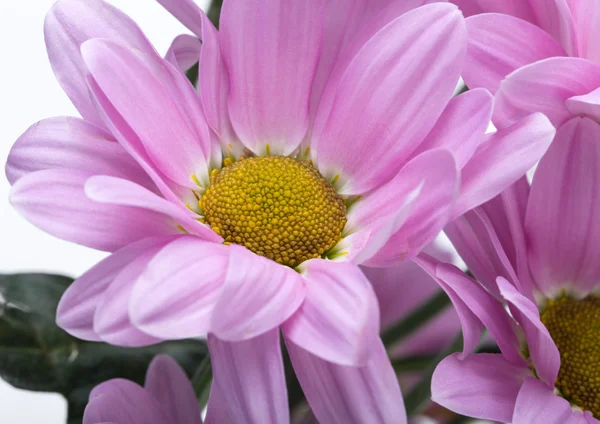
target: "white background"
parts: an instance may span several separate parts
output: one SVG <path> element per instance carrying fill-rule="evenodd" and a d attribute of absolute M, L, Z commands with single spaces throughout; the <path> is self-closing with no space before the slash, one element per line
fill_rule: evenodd
<path fill-rule="evenodd" d="M 10 206 L 8 201 L 9 185 L 4 176 L 4 164 L 12 144 L 31 124 L 45 118 L 60 115 L 77 115 L 76 111 L 54 78 L 46 55 L 43 34 L 44 16 L 55 0 L 38 0 L 16 1 L 0 0 L 0 163 L 2 171 L 0 175 L 0 273 L 27 271 L 40 271 L 61 273 L 76 276 L 104 257 L 103 253 L 59 240 L 40 231 L 20 217 Z M 0 380 L 0 424 L 65 424 L 66 405 L 60 395 L 27 392 L 15 389 Z M 154 0 L 107 0 L 132 17 L 141 27 L 160 52 L 166 53 L 172 39 L 177 35 L 188 31 Z M 203 9 L 209 0 L 196 0 Z"/>

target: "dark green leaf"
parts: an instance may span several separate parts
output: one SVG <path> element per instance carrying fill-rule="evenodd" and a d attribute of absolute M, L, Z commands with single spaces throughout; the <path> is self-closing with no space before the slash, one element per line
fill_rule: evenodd
<path fill-rule="evenodd" d="M 397 374 L 419 371 L 421 371 L 427 367 L 435 357 L 433 356 L 416 356 L 414 357 L 410 357 L 392 360 L 392 365 L 394 369 Z"/>
<path fill-rule="evenodd" d="M 99 383 L 114 378 L 125 378 L 143 385 L 148 365 L 156 354 L 168 354 L 174 357 L 190 376 L 207 355 L 207 347 L 203 342 L 188 340 L 167 342 L 143 348 L 123 348 L 100 343 L 81 341 L 69 335 L 55 324 L 55 312 L 59 299 L 73 279 L 61 276 L 40 274 L 20 274 L 16 275 L 0 275 L 0 377 L 17 388 L 35 391 L 58 392 L 66 397 L 69 405 L 69 420 L 75 422 L 80 421 L 90 390 Z"/>
<path fill-rule="evenodd" d="M 198 402 L 202 408 L 206 406 L 209 397 L 212 380 L 212 370 L 210 357 L 211 356 L 207 355 L 197 368 L 195 373 L 192 379 L 192 383 Z"/>
<path fill-rule="evenodd" d="M 222 8 L 223 0 L 212 0 L 210 7 L 208 11 L 207 15 L 209 19 L 218 30 L 219 27 L 221 10 Z"/>
<path fill-rule="evenodd" d="M 389 347 L 412 334 L 426 323 L 448 307 L 451 302 L 445 292 L 440 291 L 423 304 L 416 310 L 391 327 L 384 331 L 381 336 L 385 345 Z"/>
<path fill-rule="evenodd" d="M 191 67 L 191 68 L 186 71 L 186 76 L 187 78 L 194 87 L 196 87 L 198 80 L 199 76 L 198 71 L 199 73 L 199 64 L 198 62 Z"/>

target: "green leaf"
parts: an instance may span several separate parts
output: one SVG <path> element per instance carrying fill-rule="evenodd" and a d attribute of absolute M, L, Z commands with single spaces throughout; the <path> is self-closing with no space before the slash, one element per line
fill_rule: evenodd
<path fill-rule="evenodd" d="M 451 302 L 445 292 L 441 291 L 429 299 L 413 312 L 394 325 L 383 332 L 381 336 L 384 343 L 387 348 L 413 334 L 418 329 L 448 307 Z"/>
<path fill-rule="evenodd" d="M 210 357 L 208 354 L 197 368 L 192 379 L 192 384 L 199 404 L 203 409 L 208 402 L 209 395 L 213 377 Z"/>
<path fill-rule="evenodd" d="M 218 30 L 219 27 L 221 10 L 222 8 L 223 0 L 212 0 L 211 4 L 208 11 L 207 15 L 209 19 Z"/>
<path fill-rule="evenodd" d="M 414 415 L 422 411 L 424 407 L 426 407 L 431 398 L 431 382 L 433 373 L 439 362 L 449 355 L 461 350 L 463 345 L 462 334 L 459 334 L 457 338 L 442 352 L 430 362 L 423 372 L 423 376 L 420 382 L 415 386 L 412 389 L 404 398 L 405 405 L 408 417 Z"/>
<path fill-rule="evenodd" d="M 143 385 L 148 365 L 156 354 L 168 354 L 174 357 L 190 376 L 202 360 L 207 357 L 207 348 L 203 342 L 190 340 L 174 341 L 141 348 L 123 348 L 106 344 L 82 341 L 71 336 L 57 326 L 55 322 L 55 311 L 60 298 L 73 279 L 63 276 L 40 274 L 18 274 L 14 275 L 0 275 L 0 377 L 15 387 L 27 390 L 61 393 L 67 399 L 69 406 L 69 421 L 80 422 L 90 390 L 99 383 L 114 378 L 125 378 Z"/>

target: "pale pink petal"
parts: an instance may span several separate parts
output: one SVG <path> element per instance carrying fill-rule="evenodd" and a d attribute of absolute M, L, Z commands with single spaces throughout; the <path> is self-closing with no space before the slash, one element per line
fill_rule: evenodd
<path fill-rule="evenodd" d="M 463 19 L 454 5 L 436 3 L 413 10 L 394 20 L 369 39 L 352 60 L 336 85 L 335 99 L 331 107 L 321 107 L 317 115 L 324 113 L 328 117 L 322 131 L 314 134 L 311 143 L 312 157 L 322 174 L 331 178 L 340 174 L 338 191 L 344 194 L 360 194 L 382 185 L 397 173 L 405 161 L 429 132 L 442 112 L 457 82 L 466 46 L 466 32 Z M 419 49 L 410 48 L 418 43 Z"/>
<path fill-rule="evenodd" d="M 570 6 L 576 30 L 578 45 L 578 56 L 594 61 L 596 63 L 600 63 L 600 48 L 597 41 L 600 37 L 600 4 L 595 0 L 572 0 Z"/>
<path fill-rule="evenodd" d="M 227 401 L 221 390 L 219 388 L 217 384 L 212 384 L 210 390 L 209 400 L 206 408 L 206 412 L 204 424 L 235 424 L 231 418 L 227 410 Z"/>
<path fill-rule="evenodd" d="M 564 48 L 568 55 L 573 56 L 578 56 L 578 49 L 576 31 L 572 14 L 568 4 L 567 0 L 528 0 L 533 14 L 534 20 L 538 26 L 558 40 Z"/>
<path fill-rule="evenodd" d="M 525 118 L 514 124 L 487 137 L 461 172 L 461 183 L 460 195 L 457 200 L 452 213 L 454 217 L 459 217 L 467 211 L 491 199 L 513 184 L 539 161 L 550 145 L 555 134 L 555 129 L 547 118 L 539 112 Z"/>
<path fill-rule="evenodd" d="M 393 265 L 406 258 L 412 258 L 436 236 L 448 222 L 454 201 L 458 193 L 459 179 L 456 163 L 453 156 L 446 149 L 435 149 L 421 154 L 404 166 L 394 179 L 370 195 L 364 198 L 363 202 L 371 211 L 372 217 L 378 217 L 380 212 L 385 211 L 384 204 L 387 208 L 402 197 L 402 193 L 414 187 L 421 187 L 420 192 L 409 213 L 408 218 L 400 223 L 391 233 L 389 238 L 380 250 L 364 263 L 370 266 L 388 266 Z M 358 214 L 363 211 L 358 210 L 349 214 L 349 223 L 354 220 L 354 213 Z M 385 197 L 386 204 L 378 200 Z M 367 223 L 365 227 L 369 228 L 371 224 Z M 385 214 L 380 217 L 386 219 Z"/>
<path fill-rule="evenodd" d="M 358 267 L 349 263 L 328 261 L 320 259 L 314 259 L 303 263 L 303 275 L 306 280 L 306 298 L 297 312 L 281 327 L 286 338 L 310 352 L 328 361 L 344 365 L 364 365 L 370 358 L 371 348 L 379 336 L 379 310 L 376 296 L 370 283 Z"/>
<path fill-rule="evenodd" d="M 164 245 L 160 244 L 146 250 L 121 270 L 110 284 L 103 292 L 100 301 L 96 303 L 93 319 L 93 330 L 103 341 L 115 345 L 132 347 L 145 346 L 158 343 L 164 340 L 149 335 L 139 330 L 131 321 L 129 315 L 129 301 L 133 287 L 140 276 L 146 269 L 147 265 Z"/>
<path fill-rule="evenodd" d="M 182 236 L 159 251 L 148 264 L 135 283 L 129 302 L 129 310 L 131 319 L 136 326 L 146 333 L 166 339 L 176 339 L 201 336 L 210 331 L 210 321 L 225 280 L 229 260 L 227 247 L 219 244 L 207 242 L 192 236 Z"/>
<path fill-rule="evenodd" d="M 221 43 L 230 81 L 229 110 L 234 129 L 246 147 L 258 154 L 269 153 L 287 155 L 294 151 L 302 141 L 308 129 L 309 121 L 309 104 L 312 84 L 320 54 L 323 35 L 325 0 L 308 0 L 283 3 L 275 0 L 242 0 L 225 2 L 221 14 Z"/>
<path fill-rule="evenodd" d="M 208 226 L 197 221 L 198 216 L 182 206 L 178 206 L 140 186 L 130 181 L 114 177 L 104 176 L 94 176 L 87 180 L 84 187 L 86 196 L 96 202 L 103 204 L 137 207 L 164 214 L 174 219 L 187 231 L 192 234 L 198 235 L 207 241 L 222 242 L 223 239 L 208 227 Z"/>
<path fill-rule="evenodd" d="M 597 218 L 600 211 L 600 146 L 597 142 L 600 138 L 600 126 L 595 122 L 587 118 L 573 118 L 560 128 L 554 142 L 538 166 L 533 181 L 525 225 L 530 248 L 529 253 L 530 266 L 536 283 L 540 290 L 549 296 L 562 288 L 574 287 L 584 295 L 597 285 L 600 278 L 600 264 L 597 260 L 599 253 L 600 223 Z"/>
<path fill-rule="evenodd" d="M 47 14 L 44 27 L 46 45 L 51 65 L 59 82 L 84 119 L 95 124 L 102 125 L 102 121 L 97 111 L 95 104 L 88 91 L 85 78 L 87 70 L 80 54 L 80 47 L 83 42 L 92 38 L 105 38 L 136 49 L 154 53 L 154 49 L 137 25 L 129 17 L 113 6 L 101 0 L 58 0 Z"/>
<path fill-rule="evenodd" d="M 513 417 L 511 421 L 514 424 L 587 424 L 588 422 L 582 412 L 573 410 L 569 402 L 565 399 L 557 395 L 541 381 L 533 377 L 529 377 L 524 382 L 518 395 Z"/>
<path fill-rule="evenodd" d="M 178 233 L 177 223 L 163 214 L 138 208 L 103 204 L 92 201 L 84 193 L 84 183 L 92 175 L 84 171 L 61 169 L 48 169 L 29 174 L 21 178 L 13 185 L 10 195 L 11 204 L 29 221 L 37 227 L 57 237 L 100 250 L 114 251 L 130 243 L 148 237 Z"/>
<path fill-rule="evenodd" d="M 280 345 L 279 330 L 275 329 L 248 340 L 237 342 L 228 342 L 222 341 L 210 333 L 208 339 L 214 378 L 213 383 L 217 387 L 224 399 L 227 410 L 232 422 L 237 423 L 252 424 L 279 423 L 284 424 L 289 423 L 289 414 L 287 392 Z"/>
<path fill-rule="evenodd" d="M 501 82 L 508 74 L 525 65 L 554 56 L 566 56 L 566 53 L 558 41 L 534 24 L 508 15 L 491 13 L 474 16 L 466 20 L 469 39 L 467 50 L 467 54 L 463 76 L 466 84 L 470 87 L 483 87 L 494 93 L 498 90 Z"/>
<path fill-rule="evenodd" d="M 517 17 L 518 18 L 533 22 L 533 13 L 528 1 L 518 0 L 453 0 L 451 1 L 459 6 L 465 16 L 470 16 L 485 13 L 500 13 Z"/>
<path fill-rule="evenodd" d="M 477 317 L 493 336 L 506 359 L 516 364 L 526 365 L 520 354 L 521 347 L 517 335 L 517 330 L 514 321 L 506 311 L 502 303 L 495 298 L 476 282 L 455 266 L 448 264 L 439 264 L 436 268 L 436 277 L 451 288 L 454 292 Z"/>
<path fill-rule="evenodd" d="M 197 36 L 201 38 L 202 30 L 202 20 L 200 16 L 204 13 L 195 2 L 194 0 L 157 0 L 161 5 Z"/>
<path fill-rule="evenodd" d="M 547 329 L 541 322 L 539 312 L 536 305 L 530 300 L 517 291 L 514 287 L 503 278 L 499 276 L 498 283 L 502 295 L 509 305 L 512 314 L 519 323 L 524 332 L 529 352 L 538 377 L 546 382 L 548 385 L 553 386 L 559 371 L 560 365 L 560 354 Z"/>
<path fill-rule="evenodd" d="M 414 260 L 418 265 L 434 279 L 450 298 L 458 316 L 461 324 L 463 336 L 463 352 L 460 357 L 465 357 L 471 353 L 480 342 L 483 326 L 480 319 L 475 315 L 460 297 L 454 291 L 451 287 L 447 285 L 444 281 L 437 278 L 436 272 L 440 261 L 422 252 Z"/>
<path fill-rule="evenodd" d="M 165 56 L 165 58 L 168 62 L 177 67 L 184 72 L 190 69 L 194 65 L 199 62 L 200 53 L 202 42 L 198 38 L 185 34 L 175 38 Z"/>
<path fill-rule="evenodd" d="M 370 360 L 363 367 L 351 367 L 334 364 L 316 356 L 288 340 L 286 344 L 296 374 L 316 418 L 320 423 L 359 424 L 406 424 L 406 414 L 398 381 L 381 340 L 375 340 Z"/>
<path fill-rule="evenodd" d="M 493 98 L 489 92 L 481 88 L 471 90 L 452 99 L 448 104 L 432 130 L 418 147 L 416 155 L 430 149 L 441 148 L 447 149 L 453 154 L 459 168 L 463 167 L 470 159 L 483 139 L 490 122 L 493 108 Z"/>
<path fill-rule="evenodd" d="M 579 96 L 575 96 L 566 100 L 566 104 L 567 108 L 573 116 L 582 115 L 597 121 L 600 119 L 600 87 L 586 94 Z"/>
<path fill-rule="evenodd" d="M 165 411 L 170 417 L 173 423 L 192 424 L 202 424 L 200 408 L 191 383 L 184 371 L 177 363 L 174 359 L 167 355 L 159 355 L 153 359 L 148 369 L 145 382 L 145 388 L 161 405 Z"/>
<path fill-rule="evenodd" d="M 452 411 L 471 417 L 504 422 L 511 421 L 517 397 L 523 381 L 530 373 L 526 366 L 517 366 L 509 362 L 501 354 L 481 354 L 471 355 L 462 360 L 459 354 L 453 354 L 439 363 L 433 375 L 431 388 L 433 401 Z"/>
<path fill-rule="evenodd" d="M 122 379 L 114 379 L 101 384 L 93 389 L 90 395 L 90 401 L 86 407 L 83 419 L 83 424 L 98 424 L 108 422 L 135 424 L 161 424 L 170 423 L 169 417 L 162 408 L 158 402 L 153 396 L 138 385 L 130 381 Z"/>
<path fill-rule="evenodd" d="M 43 120 L 30 127 L 14 144 L 8 157 L 6 165 L 6 174 L 11 185 L 22 176 L 37 171 L 47 169 L 71 169 L 85 171 L 99 175 L 111 175 L 130 180 L 152 189 L 153 185 L 150 179 L 139 166 L 113 138 L 108 132 L 79 118 L 65 117 L 56 117 Z"/>
<path fill-rule="evenodd" d="M 82 44 L 82 55 L 95 81 L 111 104 L 141 140 L 148 154 L 159 169 L 167 176 L 180 185 L 192 188 L 197 188 L 193 175 L 202 183 L 208 183 L 209 162 L 211 158 L 209 129 L 204 122 L 200 102 L 191 85 L 187 80 L 182 82 L 183 75 L 173 71 L 167 62 L 157 62 L 157 58 L 140 56 L 131 50 L 105 40 L 94 39 Z"/>
<path fill-rule="evenodd" d="M 521 68 L 509 75 L 502 83 L 496 95 L 493 119 L 495 124 L 499 128 L 503 128 L 535 112 L 540 112 L 546 115 L 555 126 L 559 126 L 572 116 L 565 103 L 571 97 L 586 94 L 600 86 L 600 66 L 584 59 L 576 58 L 556 57 L 543 60 Z"/>
<path fill-rule="evenodd" d="M 243 247 L 236 245 L 228 246 L 229 262 L 226 278 L 221 295 L 218 299 L 210 323 L 210 331 L 222 340 L 233 341 L 244 340 L 255 337 L 280 325 L 296 312 L 305 298 L 305 290 L 303 278 L 292 269 L 261 256 L 255 254 Z"/>
<path fill-rule="evenodd" d="M 62 328 L 74 336 L 86 340 L 99 341 L 100 339 L 93 329 L 93 318 L 97 307 L 103 301 L 105 292 L 118 275 L 135 259 L 157 246 L 166 245 L 172 238 L 148 238 L 129 245 L 119 250 L 93 267 L 72 283 L 62 296 L 57 309 L 57 324 Z"/>

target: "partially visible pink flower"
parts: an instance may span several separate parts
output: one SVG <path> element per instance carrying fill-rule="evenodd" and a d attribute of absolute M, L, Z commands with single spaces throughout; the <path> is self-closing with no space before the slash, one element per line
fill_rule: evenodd
<path fill-rule="evenodd" d="M 404 422 L 405 416 L 399 386 L 379 337 L 379 311 L 373 289 L 357 265 L 388 266 L 415 257 L 451 219 L 492 198 L 523 175 L 546 150 L 555 130 L 544 116 L 536 113 L 493 135 L 484 136 L 492 110 L 492 97 L 484 90 L 475 90 L 452 99 L 466 50 L 465 22 L 455 5 L 421 1 L 383 1 L 378 8 L 366 1 L 358 11 L 351 2 L 272 0 L 225 0 L 219 33 L 191 0 L 163 1 L 203 42 L 188 36 L 178 38 L 163 60 L 128 16 L 100 0 L 59 0 L 48 15 L 44 32 L 54 73 L 84 118 L 53 118 L 34 125 L 14 145 L 6 165 L 13 205 L 31 222 L 55 236 L 113 253 L 69 287 L 58 308 L 58 323 L 77 337 L 131 346 L 207 334 L 216 382 L 233 421 L 247 423 L 286 423 L 289 419 L 279 337 L 282 332 L 294 366 L 313 411 L 322 422 Z M 198 93 L 181 72 L 198 54 L 200 75 Z"/>
<path fill-rule="evenodd" d="M 148 369 L 144 388 L 128 380 L 120 379 L 114 379 L 101 384 L 94 388 L 90 394 L 90 399 L 84 413 L 83 424 L 100 424 L 104 423 L 125 424 L 202 424 L 201 414 L 196 397 L 190 382 L 185 373 L 171 357 L 162 355 L 154 358 Z M 206 423 L 222 424 L 226 423 L 208 419 Z"/>

